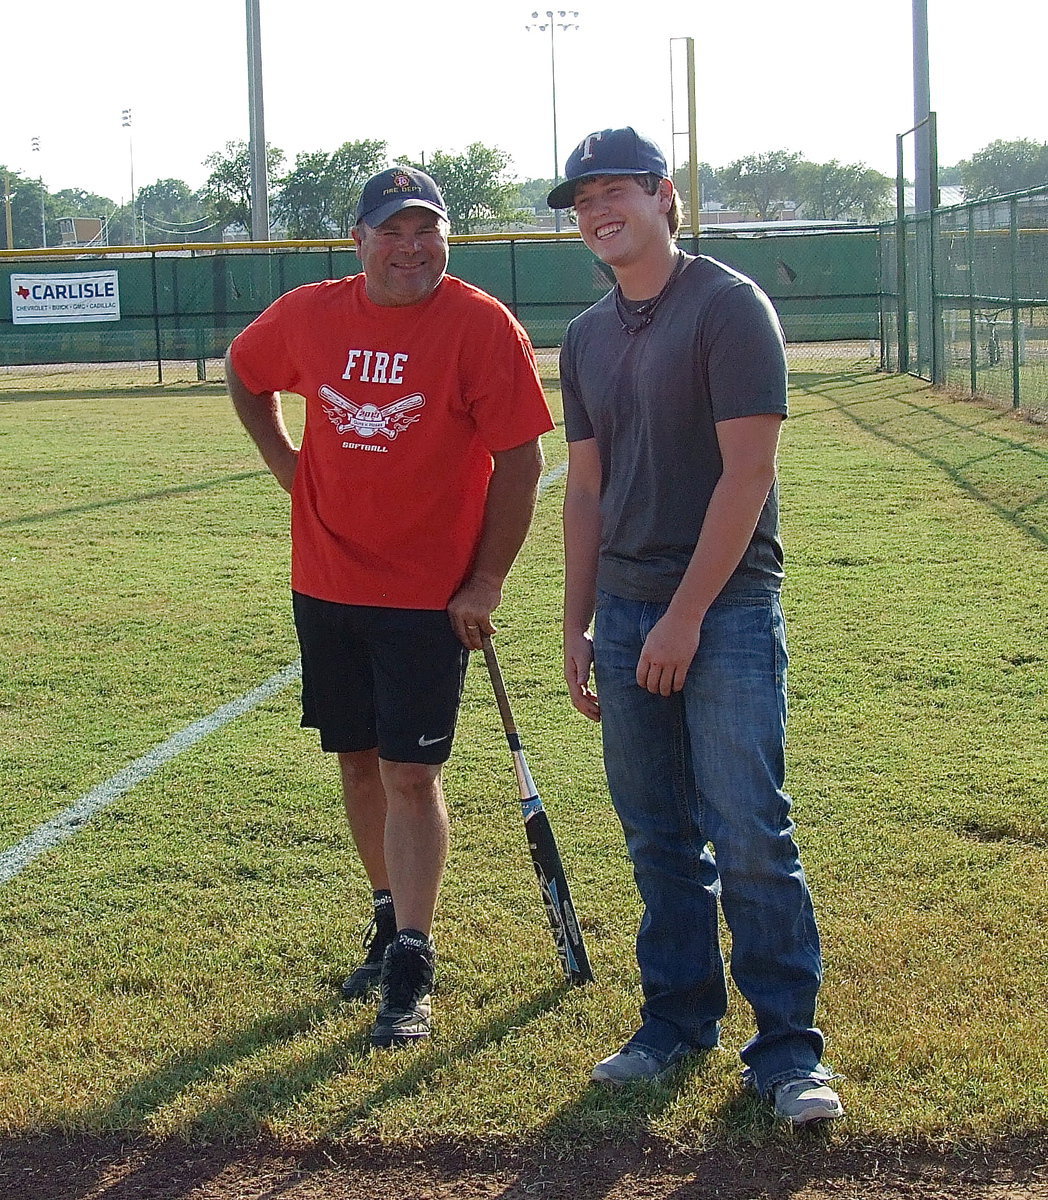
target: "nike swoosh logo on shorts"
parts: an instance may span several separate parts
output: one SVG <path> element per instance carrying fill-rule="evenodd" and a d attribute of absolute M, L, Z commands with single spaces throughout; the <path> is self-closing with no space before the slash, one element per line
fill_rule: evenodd
<path fill-rule="evenodd" d="M 418 745 L 421 747 L 426 747 L 446 739 L 451 736 L 450 734 L 439 737 L 431 738 L 427 738 L 423 735 L 418 740 Z"/>

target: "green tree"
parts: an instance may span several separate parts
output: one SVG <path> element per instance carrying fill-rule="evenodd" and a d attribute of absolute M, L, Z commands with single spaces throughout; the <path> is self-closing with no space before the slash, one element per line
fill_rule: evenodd
<path fill-rule="evenodd" d="M 757 220 L 771 220 L 781 211 L 785 203 L 793 198 L 798 164 L 802 161 L 798 154 L 781 150 L 746 156 L 731 163 L 716 175 L 725 199 L 730 206 L 753 214 Z"/>
<path fill-rule="evenodd" d="M 437 150 L 426 165 L 403 160 L 406 164 L 426 171 L 438 183 L 444 196 L 453 232 L 463 234 L 473 232 L 480 227 L 498 228 L 520 221 L 523 215 L 516 206 L 517 184 L 506 178 L 511 156 L 497 148 L 477 142 L 467 147 L 465 152 L 457 155 Z"/>
<path fill-rule="evenodd" d="M 376 140 L 345 142 L 330 155 L 323 151 L 303 152 L 296 157 L 295 166 L 281 181 L 273 209 L 286 225 L 289 235 L 294 238 L 348 237 L 354 223 L 355 208 L 364 183 L 385 165 L 387 154 L 386 142 Z"/>
<path fill-rule="evenodd" d="M 700 205 L 722 202 L 722 192 L 717 173 L 711 165 L 700 161 L 698 171 L 700 195 Z M 691 188 L 690 161 L 686 162 L 675 170 L 672 177 L 675 187 L 683 202 L 690 212 L 690 192 Z"/>
<path fill-rule="evenodd" d="M 53 227 L 54 212 L 50 196 L 39 180 L 26 177 L 20 173 L 0 165 L 0 229 L 4 230 L 0 242 L 5 248 L 34 248 L 42 246 L 42 227 L 47 226 L 47 244 L 53 244 L 55 237 Z M 6 232 L 7 220 L 5 195 L 9 196 L 13 242 L 11 247 L 6 246 Z"/>
<path fill-rule="evenodd" d="M 831 159 L 828 163 L 798 162 L 795 169 L 795 200 L 803 206 L 804 216 L 814 220 L 840 220 L 852 218 L 872 222 L 889 215 L 893 180 L 861 163 L 843 164 Z"/>
<path fill-rule="evenodd" d="M 516 191 L 513 197 L 513 205 L 526 209 L 534 209 L 539 212 L 548 211 L 547 196 L 555 184 L 552 178 L 537 178 L 524 180 L 516 184 Z"/>
<path fill-rule="evenodd" d="M 221 230 L 235 225 L 251 230 L 251 170 L 249 146 L 244 140 L 232 140 L 227 142 L 223 150 L 207 155 L 202 164 L 211 171 L 200 193 L 207 211 Z M 285 157 L 283 151 L 267 143 L 266 154 L 268 179 L 272 181 L 277 178 Z"/>
<path fill-rule="evenodd" d="M 166 243 L 213 239 L 219 232 L 217 225 L 209 216 L 199 194 L 193 191 L 184 181 L 168 178 L 145 186 L 137 192 L 136 205 L 140 228 L 145 228 L 145 240 L 150 243 Z"/>
<path fill-rule="evenodd" d="M 1048 143 L 1022 139 L 1013 141 L 997 140 L 974 154 L 971 159 L 959 162 L 966 198 L 979 199 L 1028 189 L 1048 184 Z"/>
<path fill-rule="evenodd" d="M 343 143 L 331 156 L 328 169 L 331 192 L 331 217 L 338 237 L 348 237 L 355 221 L 355 209 L 365 181 L 387 165 L 387 145 L 385 141 L 371 139 Z"/>
<path fill-rule="evenodd" d="M 112 199 L 78 188 L 68 188 L 56 192 L 53 197 L 54 205 L 62 210 L 55 215 L 68 216 L 72 215 L 102 217 L 113 212 L 118 207 Z"/>
<path fill-rule="evenodd" d="M 330 156 L 325 151 L 300 152 L 296 157 L 294 168 L 279 181 L 279 189 L 274 198 L 273 210 L 276 217 L 285 224 L 289 238 L 321 238 L 331 233 L 330 209 L 331 205 L 327 175 Z"/>

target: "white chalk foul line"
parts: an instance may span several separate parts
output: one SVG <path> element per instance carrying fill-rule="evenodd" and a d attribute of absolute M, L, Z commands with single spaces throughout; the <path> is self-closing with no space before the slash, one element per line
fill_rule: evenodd
<path fill-rule="evenodd" d="M 546 491 L 549 486 L 561 478 L 566 475 L 568 463 L 565 461 L 550 469 L 540 480 L 538 491 L 540 496 Z"/>
<path fill-rule="evenodd" d="M 155 773 L 161 766 L 228 722 L 248 712 L 270 696 L 282 690 L 301 674 L 300 662 L 296 661 L 274 674 L 255 689 L 189 725 L 81 797 L 58 815 L 39 826 L 21 841 L 0 854 L 0 884 L 7 882 L 43 853 L 77 833 L 90 818 L 126 792 Z"/>
<path fill-rule="evenodd" d="M 155 773 L 161 766 L 228 722 L 248 712 L 264 700 L 286 687 L 301 675 L 301 663 L 297 660 L 270 677 L 255 689 L 186 727 L 87 793 L 53 818 L 39 826 L 20 842 L 0 853 L 0 884 L 8 882 L 40 855 L 78 832 L 90 818 L 129 790 Z M 539 482 L 539 496 L 567 473 L 567 462 L 562 462 L 546 473 Z"/>

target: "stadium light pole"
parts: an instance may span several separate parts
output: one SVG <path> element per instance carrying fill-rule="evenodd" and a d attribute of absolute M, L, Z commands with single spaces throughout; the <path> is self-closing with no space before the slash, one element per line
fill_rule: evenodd
<path fill-rule="evenodd" d="M 246 0 L 246 15 L 249 109 L 249 145 L 251 188 L 251 238 L 255 241 L 267 241 L 270 235 L 267 156 L 264 128 L 264 106 L 263 101 L 261 40 L 259 0 Z"/>
<path fill-rule="evenodd" d="M 38 179 L 40 186 L 41 242 L 41 248 L 47 248 L 46 231 L 45 200 L 45 190 L 41 171 L 38 172 Z M 41 151 L 41 141 L 39 136 L 33 136 L 31 139 L 31 147 L 33 152 L 38 153 Z"/>
<path fill-rule="evenodd" d="M 914 150 L 915 212 L 929 212 L 938 205 L 938 197 L 932 193 L 934 186 L 931 176 L 931 130 L 928 118 L 931 110 L 930 89 L 928 18 L 927 0 L 912 0 L 913 72 L 913 104 L 915 135 Z"/>
<path fill-rule="evenodd" d="M 128 139 L 129 153 L 131 202 L 130 206 L 131 218 L 131 245 L 137 245 L 136 215 L 135 213 L 136 199 L 134 177 L 132 124 L 132 109 L 128 107 L 122 110 L 122 127 L 128 129 Z"/>
<path fill-rule="evenodd" d="M 526 24 L 525 29 L 529 31 L 545 32 L 548 28 L 550 36 L 550 48 L 554 166 L 553 182 L 554 188 L 559 181 L 559 163 L 556 84 L 556 31 L 580 30 L 578 22 L 579 14 L 578 10 L 548 10 L 544 12 L 532 11 L 532 23 Z M 561 229 L 561 209 L 554 209 L 555 229 L 558 233 Z"/>

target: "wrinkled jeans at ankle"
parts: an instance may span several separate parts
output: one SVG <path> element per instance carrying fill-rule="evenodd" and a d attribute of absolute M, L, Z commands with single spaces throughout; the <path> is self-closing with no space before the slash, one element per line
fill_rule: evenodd
<path fill-rule="evenodd" d="M 728 998 L 718 934 L 718 897 L 732 937 L 731 973 L 756 1016 L 757 1033 L 740 1052 L 760 1091 L 796 1075 L 827 1073 L 820 1063 L 824 1038 L 813 1022 L 822 972 L 820 946 L 810 895 L 798 855 L 784 782 L 787 656 L 782 612 L 777 592 L 760 591 L 720 597 L 703 620 L 699 648 L 681 693 L 662 698 L 637 685 L 635 671 L 644 640 L 667 607 L 599 593 L 594 633 L 595 670 L 609 789 L 624 831 L 644 909 L 637 940 L 637 955 L 645 999 L 636 1043 L 662 1050 L 662 1043 L 678 1038 L 697 1048 L 716 1045 Z"/>

